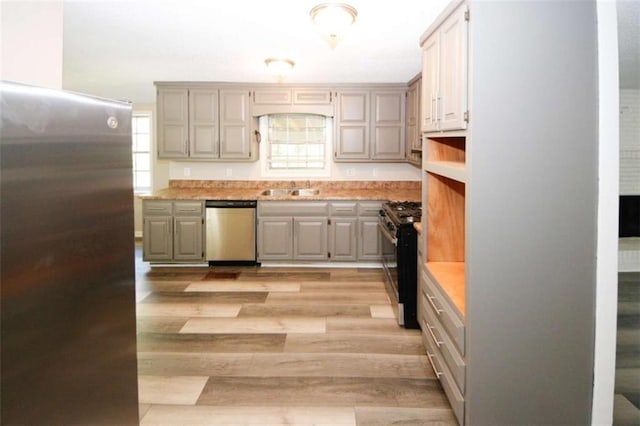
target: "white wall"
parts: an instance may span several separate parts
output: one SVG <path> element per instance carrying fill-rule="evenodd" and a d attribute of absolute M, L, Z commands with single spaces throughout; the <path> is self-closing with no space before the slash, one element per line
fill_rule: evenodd
<path fill-rule="evenodd" d="M 592 405 L 592 425 L 611 425 L 613 417 L 613 404 L 615 377 L 617 292 L 618 212 L 619 129 L 618 108 L 619 103 L 618 48 L 618 29 L 616 11 L 616 3 L 608 0 L 597 0 L 598 52 L 599 102 L 598 205 L 597 231 L 595 333 L 593 402 Z"/>
<path fill-rule="evenodd" d="M 263 177 L 261 159 L 253 163 L 182 162 L 176 161 L 169 161 L 169 179 L 224 180 L 306 180 L 310 178 L 293 174 L 280 178 Z M 383 163 L 337 163 L 331 162 L 330 178 L 311 178 L 311 180 L 358 180 L 385 181 L 389 180 L 412 181 L 419 181 L 421 176 L 419 169 L 408 164 L 398 163 L 387 164 Z"/>
<path fill-rule="evenodd" d="M 620 186 L 620 195 L 640 195 L 640 90 L 634 89 L 624 89 L 620 91 L 620 99 L 619 103 L 620 107 Z"/>
<path fill-rule="evenodd" d="M 63 0 L 50 0 L 48 1 L 1 1 L 0 6 L 0 34 L 1 54 L 0 79 L 56 89 L 62 89 L 63 57 Z"/>

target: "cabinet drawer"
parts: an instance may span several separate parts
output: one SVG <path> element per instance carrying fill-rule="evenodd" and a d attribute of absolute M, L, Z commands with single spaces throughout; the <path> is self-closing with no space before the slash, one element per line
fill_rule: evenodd
<path fill-rule="evenodd" d="M 203 204 L 200 202 L 174 202 L 174 214 L 178 215 L 201 216 L 203 215 Z"/>
<path fill-rule="evenodd" d="M 459 351 L 464 357 L 465 353 L 465 328 L 464 324 L 456 314 L 454 310 L 437 286 L 430 278 L 426 272 L 423 272 L 423 280 L 426 285 L 422 286 L 423 293 L 426 299 L 424 304 L 427 311 L 431 310 L 433 317 L 437 318 L 449 335 Z"/>
<path fill-rule="evenodd" d="M 358 216 L 378 216 L 382 205 L 382 201 L 378 201 L 374 202 L 362 202 L 358 203 Z"/>
<path fill-rule="evenodd" d="M 450 371 L 446 365 L 442 360 L 442 358 L 430 339 L 425 330 L 422 330 L 422 340 L 425 345 L 428 359 L 437 377 L 440 382 L 451 405 L 453 411 L 460 424 L 464 424 L 465 401 L 463 396 L 455 384 Z"/>
<path fill-rule="evenodd" d="M 357 203 L 353 202 L 332 202 L 329 208 L 330 214 L 332 216 L 357 216 Z"/>
<path fill-rule="evenodd" d="M 258 210 L 259 216 L 328 216 L 329 206 L 328 202 L 282 201 L 283 202 L 276 201 L 270 202 L 267 201 L 258 203 Z"/>
<path fill-rule="evenodd" d="M 148 215 L 172 215 L 172 201 L 143 201 L 143 215 L 147 216 Z"/>
<path fill-rule="evenodd" d="M 426 333 L 426 338 L 430 340 L 434 348 L 439 351 L 440 355 L 444 360 L 449 368 L 455 381 L 463 395 L 465 391 L 465 378 L 466 366 L 464 361 L 451 340 L 443 328 L 442 325 L 434 316 L 433 310 L 429 307 L 425 308 L 423 315 L 419 319 L 422 330 Z M 428 305 L 423 292 L 422 297 L 422 306 Z"/>

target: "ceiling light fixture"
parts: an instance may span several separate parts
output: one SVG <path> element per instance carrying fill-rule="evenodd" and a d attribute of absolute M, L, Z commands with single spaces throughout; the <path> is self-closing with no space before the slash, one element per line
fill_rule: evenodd
<path fill-rule="evenodd" d="M 264 61 L 266 65 L 268 71 L 278 79 L 282 79 L 289 75 L 295 65 L 293 61 L 289 59 L 277 58 L 269 58 Z"/>
<path fill-rule="evenodd" d="M 312 20 L 331 47 L 335 48 L 337 44 L 355 21 L 357 16 L 357 10 L 353 7 L 347 4 L 341 3 L 324 3 L 316 6 L 310 11 L 310 16 Z"/>

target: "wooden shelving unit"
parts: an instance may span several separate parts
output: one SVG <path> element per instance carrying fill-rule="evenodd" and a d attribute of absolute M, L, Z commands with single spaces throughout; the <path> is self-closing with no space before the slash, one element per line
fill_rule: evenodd
<path fill-rule="evenodd" d="M 466 167 L 466 137 L 431 137 L 426 140 L 425 180 L 427 197 L 426 208 L 426 243 L 427 247 L 426 266 L 428 272 L 444 291 L 463 317 L 465 312 L 465 219 Z"/>

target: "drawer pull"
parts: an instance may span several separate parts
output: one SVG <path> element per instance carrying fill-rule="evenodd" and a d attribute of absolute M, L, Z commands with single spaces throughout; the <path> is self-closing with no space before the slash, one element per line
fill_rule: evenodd
<path fill-rule="evenodd" d="M 436 328 L 432 326 L 427 322 L 427 329 L 429 333 L 433 339 L 438 348 L 444 343 L 443 341 L 439 341 L 438 339 L 435 335 L 433 331 Z"/>
<path fill-rule="evenodd" d="M 439 316 L 443 311 L 443 310 L 438 308 L 435 304 L 434 301 L 436 298 L 427 294 L 426 295 L 427 299 L 430 304 L 434 309 Z"/>
<path fill-rule="evenodd" d="M 147 207 L 147 210 L 158 211 L 164 211 L 165 209 L 165 207 Z"/>
<path fill-rule="evenodd" d="M 437 379 L 439 379 L 443 374 L 443 372 L 439 372 L 436 367 L 434 361 L 433 363 L 432 357 L 435 356 L 427 351 L 428 360 L 432 368 L 433 369 Z"/>

